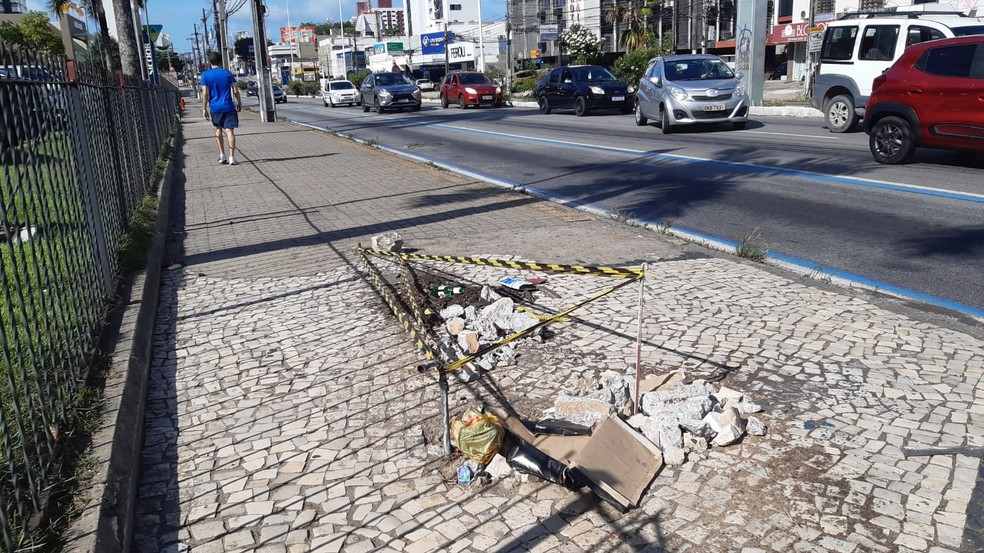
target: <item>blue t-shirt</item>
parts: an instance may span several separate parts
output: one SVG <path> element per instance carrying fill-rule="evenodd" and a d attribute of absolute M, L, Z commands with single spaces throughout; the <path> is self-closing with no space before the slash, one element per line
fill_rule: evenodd
<path fill-rule="evenodd" d="M 221 68 L 212 68 L 205 71 L 201 74 L 200 84 L 207 87 L 209 99 L 209 112 L 216 113 L 233 112 L 236 110 L 232 95 L 232 88 L 235 84 L 236 80 L 233 74 L 228 70 Z"/>

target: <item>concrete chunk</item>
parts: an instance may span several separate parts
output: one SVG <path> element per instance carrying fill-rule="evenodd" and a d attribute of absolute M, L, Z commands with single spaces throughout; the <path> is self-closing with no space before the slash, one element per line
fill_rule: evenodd
<path fill-rule="evenodd" d="M 748 416 L 746 423 L 746 429 L 749 434 L 755 436 L 764 436 L 767 432 L 767 426 L 761 421 L 757 418 L 752 416 Z"/>
<path fill-rule="evenodd" d="M 464 307 L 458 304 L 452 304 L 441 310 L 439 314 L 443 319 L 447 321 L 454 318 L 461 317 L 465 311 Z"/>

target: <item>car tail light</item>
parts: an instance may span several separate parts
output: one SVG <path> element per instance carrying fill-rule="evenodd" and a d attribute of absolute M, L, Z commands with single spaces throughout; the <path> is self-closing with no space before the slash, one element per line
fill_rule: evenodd
<path fill-rule="evenodd" d="M 872 92 L 876 91 L 877 89 L 885 83 L 887 79 L 885 75 L 883 74 L 878 76 L 873 80 L 872 85 Z"/>

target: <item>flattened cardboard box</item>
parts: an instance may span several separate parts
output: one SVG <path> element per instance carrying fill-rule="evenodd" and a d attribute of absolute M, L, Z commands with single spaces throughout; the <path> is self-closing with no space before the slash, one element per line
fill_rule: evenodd
<path fill-rule="evenodd" d="M 506 427 L 514 434 L 530 443 L 551 457 L 579 470 L 588 481 L 589 488 L 602 491 L 613 499 L 625 509 L 637 506 L 644 492 L 662 466 L 662 458 L 660 450 L 615 415 L 595 425 L 590 436 L 534 435 L 518 420 L 511 417 L 505 421 Z"/>

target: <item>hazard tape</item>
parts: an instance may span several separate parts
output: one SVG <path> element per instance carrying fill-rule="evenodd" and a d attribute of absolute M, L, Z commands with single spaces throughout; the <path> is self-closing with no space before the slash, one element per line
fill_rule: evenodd
<path fill-rule="evenodd" d="M 576 265 L 507 260 L 479 257 L 432 255 L 376 250 L 359 248 L 360 253 L 382 257 L 394 257 L 406 260 L 424 260 L 487 266 L 507 269 L 532 270 L 551 273 L 561 273 L 598 276 L 605 276 L 615 278 L 634 278 L 643 277 L 645 272 L 640 268 Z"/>
<path fill-rule="evenodd" d="M 539 320 L 546 320 L 552 317 L 552 315 L 537 312 L 527 307 L 523 306 L 517 306 L 515 311 L 526 313 L 534 317 Z M 566 318 L 557 319 L 556 322 L 569 322 L 571 319 L 564 317 Z"/>
<path fill-rule="evenodd" d="M 370 282 L 414 341 L 416 346 L 423 354 L 427 360 L 433 360 L 438 358 L 428 340 L 430 336 L 422 324 L 418 325 L 404 310 L 399 307 L 393 296 L 392 286 L 382 278 L 377 269 L 365 254 L 363 254 L 364 265 Z"/>

